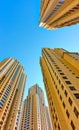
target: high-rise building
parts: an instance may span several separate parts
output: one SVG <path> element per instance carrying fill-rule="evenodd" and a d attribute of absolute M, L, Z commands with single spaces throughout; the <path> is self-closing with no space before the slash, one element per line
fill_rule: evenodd
<path fill-rule="evenodd" d="M 30 88 L 28 94 L 28 95 L 24 102 L 23 114 L 22 119 L 21 130 L 52 130 L 52 125 L 50 117 L 49 111 L 45 104 L 43 92 L 40 87 L 36 84 Z"/>
<path fill-rule="evenodd" d="M 41 0 L 40 13 L 40 20 L 39 25 L 43 27 L 51 30 L 62 27 L 67 26 L 73 25 L 77 23 L 79 23 L 79 0 Z"/>
<path fill-rule="evenodd" d="M 0 130 L 19 130 L 21 120 L 22 104 L 23 96 L 25 85 L 25 81 L 26 77 L 23 71 L 23 68 L 17 60 L 13 58 L 8 58 L 6 59 L 1 62 L 0 63 Z"/>
<path fill-rule="evenodd" d="M 52 118 L 52 122 L 54 130 L 78 130 L 79 128 L 79 53 L 73 52 L 69 52 L 61 48 L 50 49 L 48 48 L 43 48 L 42 51 L 42 56 L 40 60 L 41 70 L 42 68 L 43 80 L 44 82 L 47 95 L 50 112 L 51 118 Z"/>

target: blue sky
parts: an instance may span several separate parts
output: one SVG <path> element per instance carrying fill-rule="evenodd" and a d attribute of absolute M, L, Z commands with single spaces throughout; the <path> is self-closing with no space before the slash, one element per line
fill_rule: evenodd
<path fill-rule="evenodd" d="M 23 66 L 24 66 L 25 72 L 27 74 L 26 87 L 25 91 L 24 98 L 27 96 L 28 88 L 33 85 L 33 84 L 38 83 L 40 87 L 44 90 L 44 86 L 41 71 L 39 61 L 39 59 L 41 55 L 41 49 L 45 47 L 54 48 L 59 48 L 57 47 L 66 49 L 69 51 L 75 51 L 79 52 L 79 26 L 78 24 L 70 27 L 65 27 L 60 29 L 49 31 L 43 28 L 41 28 L 38 26 L 40 7 L 40 0 L 1 0 L 0 3 L 0 61 L 7 57 L 11 57 L 10 56 L 18 59 Z"/>

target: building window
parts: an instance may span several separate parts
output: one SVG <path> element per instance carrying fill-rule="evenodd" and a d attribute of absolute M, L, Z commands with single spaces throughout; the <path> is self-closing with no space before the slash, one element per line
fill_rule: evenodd
<path fill-rule="evenodd" d="M 66 98 L 68 94 L 66 90 L 65 89 L 64 95 L 65 93 Z"/>
<path fill-rule="evenodd" d="M 57 90 L 57 85 L 55 85 L 55 86 Z"/>
<path fill-rule="evenodd" d="M 73 121 L 71 121 L 71 124 L 72 130 L 75 130 L 75 127 Z"/>
<path fill-rule="evenodd" d="M 70 97 L 69 96 L 69 100 L 68 100 L 70 105 L 72 105 L 72 101 Z"/>
<path fill-rule="evenodd" d="M 3 121 L 0 121 L 1 126 L 3 123 Z"/>
<path fill-rule="evenodd" d="M 62 70 L 59 69 L 58 71 L 60 72 Z"/>
<path fill-rule="evenodd" d="M 58 123 L 58 130 L 60 130 L 60 127 Z"/>
<path fill-rule="evenodd" d="M 64 75 L 64 73 L 59 73 L 62 75 Z"/>
<path fill-rule="evenodd" d="M 69 87 L 72 91 L 76 90 L 74 86 L 69 86 Z"/>
<path fill-rule="evenodd" d="M 55 85 L 55 80 L 54 83 Z"/>
<path fill-rule="evenodd" d="M 57 79 L 58 81 L 58 77 L 57 75 Z"/>
<path fill-rule="evenodd" d="M 54 125 L 56 129 L 56 121 L 54 124 Z"/>
<path fill-rule="evenodd" d="M 56 116 L 56 122 L 58 119 L 56 114 Z"/>
<path fill-rule="evenodd" d="M 77 93 L 78 94 L 74 94 L 77 99 L 79 99 L 79 94 Z"/>
<path fill-rule="evenodd" d="M 61 85 L 62 90 L 65 88 L 63 87 L 65 86 Z"/>
<path fill-rule="evenodd" d="M 71 82 L 70 81 L 66 81 L 65 80 L 66 84 L 71 84 Z"/>
<path fill-rule="evenodd" d="M 63 76 L 63 79 L 67 79 L 67 77 L 65 76 Z"/>
<path fill-rule="evenodd" d="M 56 73 L 55 71 L 55 75 L 56 77 Z"/>
<path fill-rule="evenodd" d="M 65 109 L 65 103 L 63 101 L 63 106 Z"/>
<path fill-rule="evenodd" d="M 55 108 L 53 108 L 54 114 L 55 112 Z"/>
<path fill-rule="evenodd" d="M 54 120 L 54 116 L 53 114 L 53 118 Z"/>
<path fill-rule="evenodd" d="M 58 93 L 59 95 L 59 90 L 57 91 Z"/>
<path fill-rule="evenodd" d="M 60 78 L 59 80 L 59 84 L 61 84 Z"/>
<path fill-rule="evenodd" d="M 62 96 L 60 94 L 60 99 L 62 102 Z"/>
<path fill-rule="evenodd" d="M 66 111 L 66 112 L 68 119 L 70 115 L 67 109 Z"/>
<path fill-rule="evenodd" d="M 77 76 L 75 77 L 79 79 L 79 77 Z"/>
<path fill-rule="evenodd" d="M 77 109 L 76 108 L 75 106 L 74 108 L 74 112 L 77 118 L 78 118 L 79 113 Z"/>
<path fill-rule="evenodd" d="M 55 68 L 59 69 L 61 68 L 57 67 Z"/>

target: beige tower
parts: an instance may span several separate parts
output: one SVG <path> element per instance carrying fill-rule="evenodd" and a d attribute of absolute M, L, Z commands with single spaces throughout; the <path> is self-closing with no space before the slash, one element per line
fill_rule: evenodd
<path fill-rule="evenodd" d="M 21 130 L 28 130 L 26 129 L 31 130 L 52 130 L 52 126 L 50 118 L 49 110 L 48 109 L 45 105 L 43 92 L 40 87 L 36 84 L 30 88 L 29 91 L 28 95 L 25 101 L 24 102 L 23 116 L 22 121 Z"/>
<path fill-rule="evenodd" d="M 21 120 L 22 104 L 23 96 L 25 85 L 25 81 L 26 77 L 23 71 L 23 68 L 17 60 L 12 58 L 8 58 L 4 60 L 0 63 L 0 130 L 19 130 Z"/>
<path fill-rule="evenodd" d="M 41 0 L 40 11 L 40 20 L 39 25 L 45 28 L 53 30 L 51 29 L 61 28 L 59 27 L 69 26 L 74 24 L 79 23 L 79 0 Z"/>
<path fill-rule="evenodd" d="M 41 69 L 42 69 L 43 78 L 47 95 L 49 106 L 51 116 L 52 120 L 52 122 L 54 130 L 79 130 L 79 53 L 71 52 L 69 52 L 63 49 L 52 49 L 46 48 L 42 50 L 42 56 L 40 60 Z"/>

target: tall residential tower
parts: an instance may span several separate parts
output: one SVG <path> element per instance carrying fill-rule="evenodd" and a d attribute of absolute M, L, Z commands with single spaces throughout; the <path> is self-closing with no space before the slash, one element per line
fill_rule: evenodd
<path fill-rule="evenodd" d="M 50 118 L 50 116 L 49 112 L 48 107 L 45 106 L 43 91 L 42 92 L 41 88 L 36 84 L 30 88 L 28 94 L 28 95 L 25 101 L 24 102 L 23 114 L 22 119 L 21 130 L 52 130 L 52 126 Z"/>
<path fill-rule="evenodd" d="M 22 104 L 23 96 L 25 85 L 25 81 L 26 77 L 23 71 L 24 71 L 23 68 L 17 60 L 13 58 L 8 58 L 6 59 L 1 62 L 0 63 L 0 130 L 19 130 L 21 120 Z"/>
<path fill-rule="evenodd" d="M 41 69 L 42 69 L 43 78 L 47 95 L 50 112 L 52 120 L 52 122 L 54 130 L 78 130 L 79 128 L 79 53 L 71 52 L 69 52 L 65 50 L 60 48 L 54 49 L 44 48 L 46 49 L 42 49 L 42 56 L 40 60 Z"/>
<path fill-rule="evenodd" d="M 61 28 L 59 27 L 69 26 L 74 24 L 79 23 L 79 0 L 41 0 L 40 11 L 40 20 L 39 25 L 45 28 L 53 30 L 51 29 Z"/>

